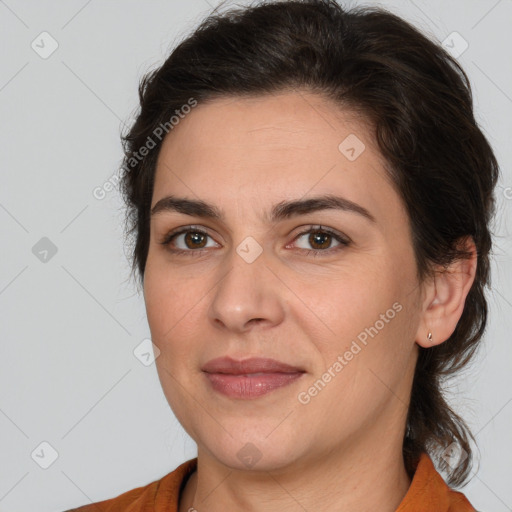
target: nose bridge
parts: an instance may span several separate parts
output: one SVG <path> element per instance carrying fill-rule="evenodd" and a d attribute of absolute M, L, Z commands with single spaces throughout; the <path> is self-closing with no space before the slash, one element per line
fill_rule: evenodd
<path fill-rule="evenodd" d="M 254 237 L 246 237 L 237 245 L 232 248 L 226 262 L 227 269 L 218 283 L 210 307 L 210 318 L 217 323 L 221 323 L 227 328 L 235 330 L 244 330 L 251 320 L 256 320 L 274 323 L 278 321 L 282 313 L 279 296 L 279 287 L 272 272 L 267 268 L 268 258 L 259 242 Z"/>

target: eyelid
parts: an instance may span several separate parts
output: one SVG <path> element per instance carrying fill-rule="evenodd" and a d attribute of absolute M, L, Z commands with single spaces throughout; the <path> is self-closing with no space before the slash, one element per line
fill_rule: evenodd
<path fill-rule="evenodd" d="M 325 233 L 331 235 L 341 243 L 349 244 L 353 242 L 349 237 L 338 231 L 332 228 L 327 227 L 322 225 L 307 225 L 306 229 L 304 229 L 297 234 L 293 239 L 293 241 L 302 236 L 306 234 L 311 233 L 317 231 Z"/>
<path fill-rule="evenodd" d="M 203 234 L 213 239 L 213 238 L 204 227 L 197 225 L 188 225 L 186 226 L 182 226 L 174 229 L 166 233 L 160 241 L 161 245 L 166 245 L 170 244 L 171 240 L 175 237 L 188 232 L 194 232 Z M 194 251 L 190 250 L 189 253 Z"/>

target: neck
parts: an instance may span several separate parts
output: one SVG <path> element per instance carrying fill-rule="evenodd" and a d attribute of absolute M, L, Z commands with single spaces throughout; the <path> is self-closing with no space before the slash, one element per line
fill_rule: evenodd
<path fill-rule="evenodd" d="M 321 510 L 327 512 L 364 512 L 368 510 L 378 510 L 382 512 L 395 512 L 406 493 L 411 482 L 404 465 L 401 442 L 392 444 L 384 443 L 381 436 L 372 436 L 375 441 L 373 447 L 357 448 L 358 443 L 350 443 L 351 448 L 342 452 L 332 451 L 328 454 L 317 455 L 315 459 L 296 461 L 279 470 L 267 472 L 233 470 L 210 456 L 208 452 L 198 448 L 198 470 L 191 475 L 180 498 L 179 512 L 223 512 L 227 510 L 243 510 L 249 512 L 303 512 L 307 510 Z"/>

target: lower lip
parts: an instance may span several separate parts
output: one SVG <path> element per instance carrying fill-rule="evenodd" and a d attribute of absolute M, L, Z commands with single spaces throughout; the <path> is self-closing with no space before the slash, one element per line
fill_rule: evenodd
<path fill-rule="evenodd" d="M 304 372 L 299 372 L 295 373 L 270 373 L 260 374 L 238 375 L 215 373 L 204 373 L 215 390 L 231 398 L 250 399 L 264 395 L 274 390 L 285 386 L 300 378 Z"/>

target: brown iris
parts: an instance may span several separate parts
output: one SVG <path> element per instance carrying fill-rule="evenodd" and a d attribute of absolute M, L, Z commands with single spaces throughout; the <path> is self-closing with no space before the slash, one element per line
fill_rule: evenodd
<path fill-rule="evenodd" d="M 200 248 L 204 247 L 204 245 L 199 245 L 199 243 L 204 242 L 205 244 L 207 236 L 205 234 L 198 232 L 191 231 L 186 233 L 184 238 L 185 242 L 185 243 L 189 249 Z M 189 244 L 190 241 L 190 246 Z"/>
<path fill-rule="evenodd" d="M 320 245 L 319 249 L 325 249 L 329 247 L 331 241 L 330 239 L 332 235 L 325 233 L 321 231 L 315 231 L 310 233 L 308 240 L 312 247 L 315 247 L 315 245 Z"/>

